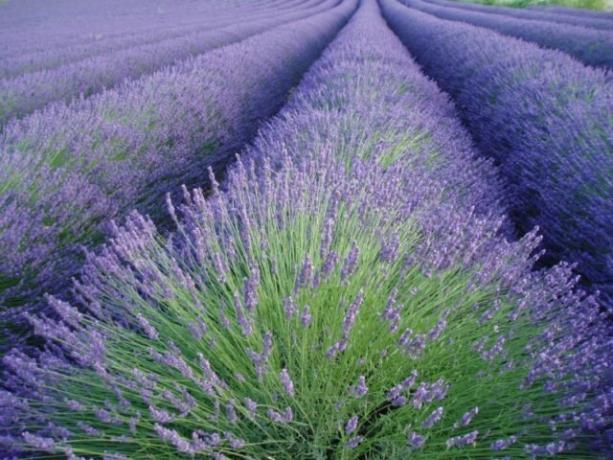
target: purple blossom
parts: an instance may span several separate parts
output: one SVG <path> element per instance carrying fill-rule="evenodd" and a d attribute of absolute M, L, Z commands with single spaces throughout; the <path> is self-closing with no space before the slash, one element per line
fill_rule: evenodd
<path fill-rule="evenodd" d="M 290 296 L 284 300 L 284 312 L 286 316 L 287 319 L 291 319 L 297 312 L 297 308 L 294 302 L 292 297 Z"/>
<path fill-rule="evenodd" d="M 235 408 L 234 404 L 231 400 L 226 403 L 226 416 L 229 422 L 233 424 L 237 423 L 238 419 Z"/>
<path fill-rule="evenodd" d="M 359 417 L 357 416 L 352 416 L 347 422 L 345 426 L 345 434 L 348 435 L 352 434 L 357 428 L 359 421 Z"/>
<path fill-rule="evenodd" d="M 300 319 L 303 326 L 306 327 L 310 326 L 310 325 L 312 321 L 312 316 L 311 314 L 309 305 L 305 305 L 302 313 Z"/>
<path fill-rule="evenodd" d="M 458 429 L 457 428 L 466 426 L 470 424 L 474 417 L 478 414 L 480 408 L 476 407 L 470 410 L 465 413 L 464 413 L 459 422 L 454 423 L 454 428 Z"/>
<path fill-rule="evenodd" d="M 364 441 L 364 437 L 362 436 L 355 436 L 347 441 L 346 446 L 347 448 L 352 449 L 356 448 Z"/>
<path fill-rule="evenodd" d="M 408 436 L 408 445 L 414 448 L 420 448 L 424 445 L 426 440 L 425 437 L 415 432 L 410 432 Z"/>
<path fill-rule="evenodd" d="M 244 401 L 246 407 L 248 411 L 248 415 L 251 420 L 253 420 L 256 418 L 257 412 L 256 414 L 257 408 L 257 403 L 251 399 L 247 397 Z"/>
<path fill-rule="evenodd" d="M 267 414 L 270 420 L 276 423 L 283 424 L 291 423 L 293 420 L 293 412 L 290 407 L 286 407 L 281 413 L 273 409 L 268 409 Z"/>
<path fill-rule="evenodd" d="M 253 312 L 257 305 L 257 290 L 259 283 L 259 271 L 255 268 L 251 268 L 251 275 L 245 282 L 244 293 L 245 301 L 245 305 L 248 311 Z"/>
<path fill-rule="evenodd" d="M 491 450 L 498 451 L 506 449 L 517 442 L 517 437 L 514 435 L 504 439 L 499 439 L 493 442 L 490 446 Z"/>
<path fill-rule="evenodd" d="M 359 254 L 359 249 L 355 242 L 354 242 L 346 258 L 345 258 L 343 266 L 341 270 L 341 279 L 345 280 L 352 274 L 355 269 L 357 265 Z"/>
<path fill-rule="evenodd" d="M 368 393 L 368 388 L 366 385 L 366 381 L 365 376 L 361 375 L 360 375 L 358 379 L 358 383 L 357 384 L 352 386 L 350 392 L 351 390 L 352 395 L 356 397 L 356 398 L 360 398 L 364 396 Z"/>
<path fill-rule="evenodd" d="M 46 452 L 54 452 L 55 442 L 52 438 L 47 438 L 35 435 L 25 431 L 22 436 L 25 442 L 31 446 Z"/>
<path fill-rule="evenodd" d="M 157 408 L 149 404 L 149 411 L 154 421 L 161 424 L 165 424 L 170 423 L 174 421 L 174 417 L 165 410 L 161 409 L 157 409 Z"/>
<path fill-rule="evenodd" d="M 444 411 L 443 407 L 439 407 L 433 411 L 422 424 L 423 429 L 429 429 L 431 428 L 440 421 L 443 417 Z"/>
<path fill-rule="evenodd" d="M 293 397 L 295 394 L 294 385 L 288 372 L 286 368 L 283 368 L 279 374 L 279 378 L 283 386 L 285 391 L 288 395 Z"/>
<path fill-rule="evenodd" d="M 360 291 L 352 303 L 349 307 L 345 315 L 343 323 L 343 337 L 347 340 L 354 324 L 359 310 L 364 300 L 364 294 L 362 290 Z"/>
<path fill-rule="evenodd" d="M 461 448 L 475 443 L 479 433 L 478 431 L 474 431 L 467 434 L 459 436 L 451 437 L 446 441 L 447 448 Z"/>

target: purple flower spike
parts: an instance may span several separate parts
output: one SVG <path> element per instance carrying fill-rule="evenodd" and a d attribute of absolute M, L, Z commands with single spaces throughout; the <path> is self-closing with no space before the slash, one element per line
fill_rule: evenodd
<path fill-rule="evenodd" d="M 352 449 L 356 448 L 364 441 L 364 437 L 362 436 L 356 436 L 347 441 L 346 446 L 347 448 Z"/>
<path fill-rule="evenodd" d="M 475 443 L 479 433 L 478 431 L 474 431 L 465 435 L 457 436 L 449 438 L 446 442 L 447 448 L 461 448 Z"/>
<path fill-rule="evenodd" d="M 409 446 L 410 446 L 417 449 L 423 447 L 425 443 L 425 437 L 415 432 L 410 432 L 408 436 L 408 442 Z"/>
<path fill-rule="evenodd" d="M 311 314 L 309 305 L 305 305 L 302 312 L 300 320 L 301 320 L 301 324 L 305 327 L 311 326 L 310 325 L 312 321 L 312 316 Z"/>
<path fill-rule="evenodd" d="M 348 435 L 352 434 L 357 428 L 359 421 L 359 417 L 357 416 L 352 416 L 347 422 L 345 426 L 345 434 Z"/>
<path fill-rule="evenodd" d="M 286 368 L 285 368 L 283 369 L 282 369 L 279 375 L 280 380 L 286 392 L 289 396 L 294 396 L 295 394 L 294 384 L 293 383 Z"/>
<path fill-rule="evenodd" d="M 431 428 L 440 421 L 443 417 L 444 411 L 443 407 L 438 407 L 438 408 L 434 410 L 422 424 L 423 429 L 429 429 Z"/>
<path fill-rule="evenodd" d="M 368 388 L 366 385 L 366 381 L 365 376 L 361 375 L 358 380 L 357 384 L 351 387 L 351 392 L 356 398 L 360 398 L 364 396 L 368 393 Z"/>

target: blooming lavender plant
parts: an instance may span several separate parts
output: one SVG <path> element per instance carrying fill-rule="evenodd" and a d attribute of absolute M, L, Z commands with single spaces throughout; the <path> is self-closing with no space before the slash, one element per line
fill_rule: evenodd
<path fill-rule="evenodd" d="M 586 449 L 593 435 L 576 436 L 577 429 L 592 422 L 594 431 L 610 421 L 606 399 L 601 399 L 608 357 L 594 301 L 570 290 L 568 266 L 533 273 L 535 234 L 511 244 L 498 235 L 502 214 L 497 205 L 498 185 L 490 163 L 477 159 L 449 101 L 421 72 L 384 23 L 374 1 L 368 1 L 296 88 L 286 108 L 266 126 L 230 172 L 225 185 L 205 197 L 201 189 L 185 190 L 183 205 L 168 205 L 178 230 L 168 239 L 159 234 L 150 220 L 134 212 L 99 255 L 90 254 L 74 293 L 82 302 L 74 306 L 51 300 L 57 315 L 29 317 L 49 346 L 36 359 L 17 349 L 5 357 L 7 392 L 0 393 L 3 426 L 12 434 L 1 439 L 16 448 L 67 454 L 121 458 L 342 458 L 437 459 L 519 457 L 553 451 L 579 459 L 596 458 Z M 245 335 L 235 305 L 249 287 L 255 294 L 254 308 L 240 310 L 251 322 L 254 331 Z M 409 338 L 425 337 L 420 353 L 408 353 L 399 340 L 410 329 Z M 399 308 L 398 328 L 390 331 L 385 309 Z M 482 351 L 494 349 L 499 337 L 507 338 L 500 350 L 484 359 Z M 308 306 L 312 320 L 306 324 L 294 313 Z M 342 339 L 345 345 L 330 357 L 327 350 Z M 397 249 L 391 255 L 386 249 L 392 240 Z M 338 254 L 324 271 L 331 252 Z"/>
<path fill-rule="evenodd" d="M 279 108 L 291 87 L 339 29 L 356 6 L 356 0 L 348 0 L 321 13 L 209 53 L 141 80 L 133 81 L 71 106 L 54 106 L 7 127 L 0 141 L 0 253 L 0 304 L 10 305 L 32 299 L 41 290 L 61 291 L 63 284 L 82 262 L 82 246 L 94 246 L 111 229 L 113 219 L 120 218 L 135 207 L 156 217 L 155 211 L 166 191 L 178 192 L 180 183 L 201 183 L 210 165 L 220 168 L 230 161 L 232 152 L 254 135 L 259 121 Z"/>
<path fill-rule="evenodd" d="M 597 30 L 565 24 L 560 24 L 539 20 L 529 20 L 500 15 L 455 8 L 431 3 L 420 0 L 401 0 L 408 6 L 443 19 L 465 22 L 476 26 L 488 28 L 503 34 L 532 42 L 544 47 L 562 51 L 569 54 L 587 65 L 613 69 L 613 30 Z"/>
<path fill-rule="evenodd" d="M 329 9 L 336 4 L 337 0 L 327 0 L 311 8 L 297 9 L 269 14 L 263 17 L 235 17 L 234 21 L 225 27 L 200 29 L 194 32 L 154 43 L 148 43 L 85 59 L 51 69 L 46 69 L 12 78 L 0 80 L 0 127 L 15 117 L 21 117 L 57 101 L 69 102 L 78 97 L 88 97 L 105 89 L 111 88 L 129 79 L 134 79 L 180 62 L 211 50 L 243 40 L 253 35 L 267 31 L 282 24 L 302 19 Z"/>
<path fill-rule="evenodd" d="M 385 17 L 429 75 L 452 95 L 463 119 L 483 153 L 495 160 L 508 185 L 507 199 L 510 215 L 521 235 L 537 226 L 542 229 L 547 255 L 547 264 L 564 259 L 575 264 L 585 283 L 602 292 L 602 305 L 609 310 L 613 305 L 613 174 L 612 124 L 609 117 L 613 103 L 613 87 L 606 73 L 583 66 L 562 53 L 541 49 L 533 45 L 465 24 L 438 19 L 392 1 L 382 0 Z"/>

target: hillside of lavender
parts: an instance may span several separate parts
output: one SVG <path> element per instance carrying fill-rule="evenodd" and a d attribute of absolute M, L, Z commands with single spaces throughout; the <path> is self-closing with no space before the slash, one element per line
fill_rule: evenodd
<path fill-rule="evenodd" d="M 512 8 L 445 0 L 0 0 L 0 460 L 35 459 L 99 460 L 156 459 L 271 460 L 503 460 L 520 459 L 613 460 L 613 15 L 564 7 Z"/>

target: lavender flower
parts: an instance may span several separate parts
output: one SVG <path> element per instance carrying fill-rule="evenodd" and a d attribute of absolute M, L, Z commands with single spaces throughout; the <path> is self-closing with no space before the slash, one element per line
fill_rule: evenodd
<path fill-rule="evenodd" d="M 357 384 L 352 386 L 350 391 L 356 398 L 360 398 L 364 396 L 368 393 L 368 388 L 366 384 L 365 376 L 361 375 L 358 380 Z"/>
<path fill-rule="evenodd" d="M 295 394 L 294 385 L 292 381 L 286 368 L 283 368 L 279 374 L 279 376 L 280 380 L 284 388 L 286 393 L 290 396 L 294 396 Z"/>
<path fill-rule="evenodd" d="M 438 408 L 434 410 L 422 424 L 423 429 L 430 429 L 442 419 L 444 412 L 444 411 L 443 407 L 438 407 Z"/>
<path fill-rule="evenodd" d="M 469 425 L 473 419 L 478 413 L 480 408 L 476 407 L 470 410 L 465 413 L 464 413 L 460 420 L 460 421 L 455 423 L 454 426 L 455 429 Z"/>
<path fill-rule="evenodd" d="M 301 322 L 304 327 L 308 327 L 311 324 L 312 320 L 312 316 L 310 311 L 310 307 L 306 304 L 303 309 L 303 311 L 300 318 Z"/>
<path fill-rule="evenodd" d="M 447 448 L 461 448 L 475 443 L 479 433 L 478 431 L 474 431 L 465 435 L 457 436 L 449 438 L 446 443 Z"/>
<path fill-rule="evenodd" d="M 346 447 L 350 449 L 354 449 L 356 448 L 363 442 L 364 438 L 363 436 L 355 436 L 347 441 L 346 446 Z"/>
<path fill-rule="evenodd" d="M 415 432 L 410 432 L 408 436 L 408 445 L 414 448 L 420 448 L 424 445 L 426 440 L 425 437 Z"/>
<path fill-rule="evenodd" d="M 352 416 L 347 422 L 345 426 L 345 434 L 348 435 L 352 434 L 357 428 L 359 420 L 359 416 Z"/>

